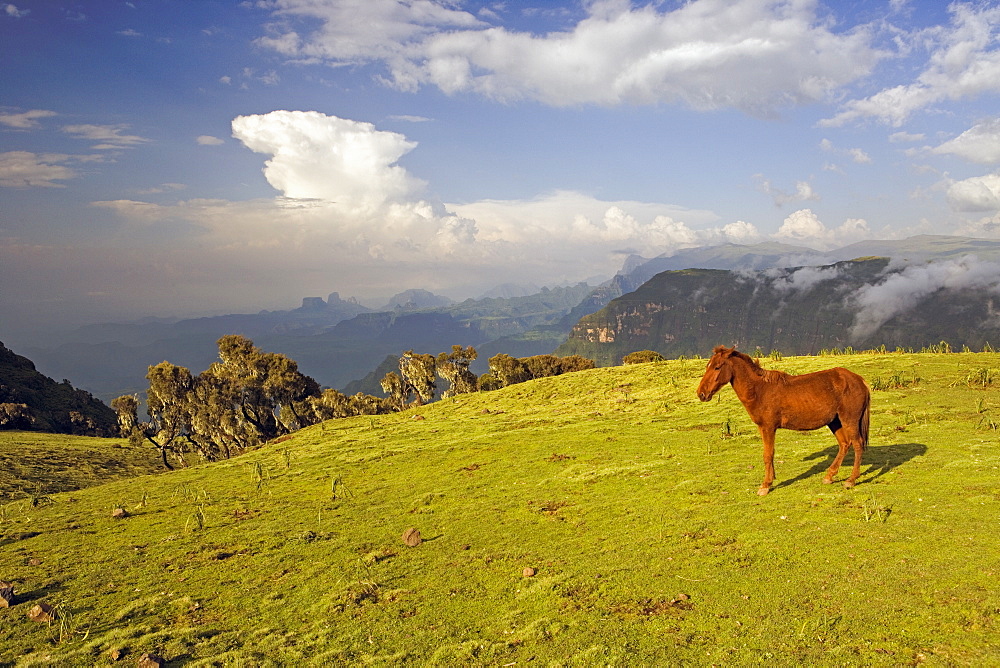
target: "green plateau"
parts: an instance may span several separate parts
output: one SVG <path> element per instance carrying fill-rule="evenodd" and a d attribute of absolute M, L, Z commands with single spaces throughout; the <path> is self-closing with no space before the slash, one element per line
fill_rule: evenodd
<path fill-rule="evenodd" d="M 829 666 L 990 665 L 1000 664 L 1000 531 L 1000 353 L 893 353 L 763 358 L 764 366 L 797 374 L 841 365 L 862 375 L 873 388 L 871 438 L 857 488 L 842 489 L 852 454 L 833 486 L 820 483 L 837 445 L 829 431 L 777 432 L 776 483 L 767 498 L 755 494 L 762 474 L 759 435 L 729 387 L 705 405 L 694 396 L 706 360 L 686 359 L 593 369 L 455 397 L 404 412 L 325 421 L 230 460 L 62 491 L 34 478 L 5 482 L 10 492 L 0 510 L 0 578 L 15 587 L 11 607 L 0 607 L 0 666 L 133 665 L 146 652 L 179 666 L 428 665 L 512 666 L 791 665 Z M 81 469 L 112 442 L 64 436 Z M 0 454 L 26 447 L 23 432 L 0 432 Z M 53 607 L 53 620 L 34 622 L 27 613 L 41 602 Z"/>

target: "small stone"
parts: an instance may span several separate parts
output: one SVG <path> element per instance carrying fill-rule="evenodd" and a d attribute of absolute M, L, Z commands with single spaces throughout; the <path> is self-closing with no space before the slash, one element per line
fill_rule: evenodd
<path fill-rule="evenodd" d="M 26 562 L 30 566 L 39 566 L 42 564 L 42 560 L 38 558 L 31 558 Z"/>
<path fill-rule="evenodd" d="M 537 572 L 535 568 L 531 567 L 525 567 L 522 572 L 523 577 L 527 578 L 534 577 Z"/>
<path fill-rule="evenodd" d="M 13 583 L 6 581 L 0 581 L 0 606 L 5 608 L 13 605 L 15 596 Z"/>
<path fill-rule="evenodd" d="M 145 653 L 139 657 L 137 665 L 138 668 L 159 668 L 166 665 L 166 660 L 161 657 L 154 654 Z"/>
<path fill-rule="evenodd" d="M 54 621 L 57 615 L 54 607 L 46 603 L 42 602 L 32 607 L 27 614 L 29 618 L 33 621 L 41 623 Z"/>
<path fill-rule="evenodd" d="M 108 653 L 109 658 L 113 661 L 117 661 L 121 659 L 124 654 L 123 650 L 119 648 L 112 648 Z"/>
<path fill-rule="evenodd" d="M 420 531 L 415 528 L 409 528 L 402 534 L 402 540 L 408 547 L 415 547 L 421 544 L 422 540 Z"/>
<path fill-rule="evenodd" d="M 111 513 L 111 518 L 122 519 L 128 517 L 128 513 L 125 508 L 121 507 L 115 507 Z"/>

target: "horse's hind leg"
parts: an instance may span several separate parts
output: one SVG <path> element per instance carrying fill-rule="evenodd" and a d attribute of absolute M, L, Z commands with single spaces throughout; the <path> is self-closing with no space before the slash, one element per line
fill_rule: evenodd
<path fill-rule="evenodd" d="M 774 452 L 775 434 L 776 428 L 772 426 L 759 425 L 759 430 L 762 438 L 763 448 L 763 460 L 765 472 L 764 478 L 758 490 L 758 495 L 767 495 L 775 477 L 775 473 L 773 461 L 774 457 Z"/>
<path fill-rule="evenodd" d="M 850 439 L 854 452 L 854 461 L 852 471 L 850 477 L 843 483 L 845 488 L 852 488 L 860 474 L 860 469 L 864 447 L 863 442 L 859 434 L 854 433 Z"/>
<path fill-rule="evenodd" d="M 823 479 L 823 484 L 831 484 L 833 481 L 833 477 L 837 474 L 848 449 L 849 443 L 845 429 L 838 417 L 828 425 L 838 441 L 839 448 L 838 452 Z"/>

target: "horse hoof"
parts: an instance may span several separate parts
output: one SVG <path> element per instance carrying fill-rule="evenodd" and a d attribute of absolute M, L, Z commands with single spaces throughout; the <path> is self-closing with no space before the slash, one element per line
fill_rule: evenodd
<path fill-rule="evenodd" d="M 854 487 L 855 483 L 849 480 L 843 483 L 844 488 L 846 489 L 850 489 Z"/>
<path fill-rule="evenodd" d="M 769 488 L 764 487 L 760 487 L 757 492 L 759 496 L 764 496 L 768 494 L 769 492 Z"/>
<path fill-rule="evenodd" d="M 832 484 L 833 481 L 831 477 L 824 477 L 822 481 L 824 485 L 825 484 Z"/>

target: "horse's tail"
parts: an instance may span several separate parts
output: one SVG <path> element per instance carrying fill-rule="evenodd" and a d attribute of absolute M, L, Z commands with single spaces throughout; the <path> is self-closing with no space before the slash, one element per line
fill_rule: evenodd
<path fill-rule="evenodd" d="M 861 439 L 861 446 L 862 452 L 867 448 L 869 437 L 870 413 L 871 394 L 866 385 L 864 388 L 865 391 L 863 409 L 859 422 L 859 432 Z"/>

